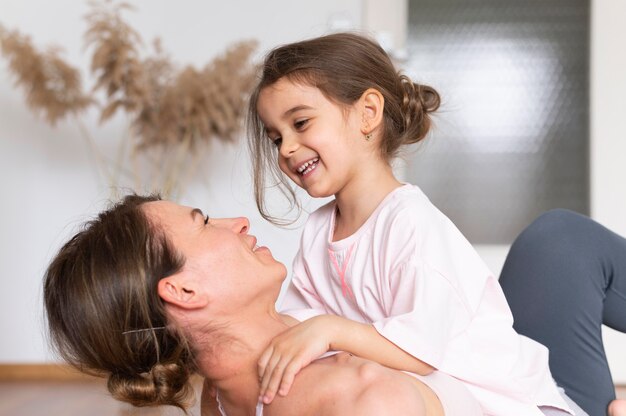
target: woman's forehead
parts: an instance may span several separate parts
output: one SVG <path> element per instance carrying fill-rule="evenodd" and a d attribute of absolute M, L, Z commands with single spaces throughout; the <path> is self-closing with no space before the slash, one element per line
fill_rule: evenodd
<path fill-rule="evenodd" d="M 150 220 L 155 220 L 161 223 L 165 223 L 180 222 L 184 220 L 192 220 L 194 216 L 194 208 L 182 205 L 169 201 L 159 200 L 161 201 L 153 201 L 143 204 L 142 208 L 144 212 Z"/>

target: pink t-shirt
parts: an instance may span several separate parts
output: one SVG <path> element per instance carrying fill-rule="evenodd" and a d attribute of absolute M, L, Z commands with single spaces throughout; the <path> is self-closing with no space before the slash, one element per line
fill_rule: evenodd
<path fill-rule="evenodd" d="M 359 230 L 343 240 L 332 242 L 336 209 L 334 201 L 311 213 L 303 232 L 300 249 L 294 261 L 292 281 L 282 306 L 283 311 L 301 321 L 322 313 L 339 315 L 360 322 L 371 323 L 380 334 L 410 354 L 463 382 L 479 402 L 487 415 L 544 415 L 536 406 L 550 406 L 570 410 L 559 393 L 548 366 L 548 350 L 542 345 L 514 331 L 512 315 L 498 282 L 473 248 L 451 221 L 434 206 L 418 187 L 406 184 L 396 189 L 386 197 Z"/>

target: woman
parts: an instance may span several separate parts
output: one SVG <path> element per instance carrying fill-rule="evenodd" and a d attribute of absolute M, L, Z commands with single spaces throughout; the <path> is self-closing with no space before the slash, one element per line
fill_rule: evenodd
<path fill-rule="evenodd" d="M 247 233 L 249 226 L 246 219 L 210 220 L 198 210 L 151 198 L 130 196 L 91 222 L 61 249 L 46 272 L 44 294 L 52 341 L 65 359 L 83 371 L 109 376 L 108 387 L 114 397 L 140 406 L 169 404 L 183 408 L 190 390 L 188 380 L 191 373 L 198 372 L 206 377 L 216 393 L 221 409 L 206 394 L 202 404 L 207 413 L 235 415 L 256 413 L 269 415 L 298 414 L 442 415 L 441 407 L 427 405 L 433 402 L 433 392 L 418 381 L 402 373 L 348 355 L 338 355 L 318 360 L 299 373 L 290 395 L 279 398 L 264 409 L 258 403 L 259 384 L 256 365 L 259 355 L 272 338 L 294 324 L 294 320 L 275 311 L 274 304 L 285 276 L 285 267 L 274 259 L 267 248 L 256 246 L 256 239 Z M 537 262 L 535 251 L 523 249 L 547 238 L 542 229 L 554 234 L 556 229 L 545 226 L 559 221 L 559 215 L 552 214 L 541 219 L 514 246 L 503 275 L 505 291 L 522 274 L 515 272 L 538 262 L 549 269 L 557 255 Z M 591 221 L 585 235 L 594 235 L 592 243 L 614 247 L 603 264 L 612 266 L 610 290 L 621 289 L 626 271 L 615 266 L 623 256 L 619 243 L 605 235 L 598 225 Z M 532 292 L 518 296 L 512 289 L 507 292 L 510 301 L 537 305 L 541 281 L 537 279 Z M 563 382 L 555 369 L 555 379 L 570 391 L 571 385 L 589 389 L 587 380 L 582 376 Z M 559 229 L 560 240 L 567 240 L 577 221 L 569 221 Z M 560 287 L 576 284 L 579 280 L 560 276 Z M 595 252 L 580 251 L 580 259 L 590 261 Z M 524 310 L 513 307 L 517 322 L 523 320 Z M 611 410 L 616 416 L 624 402 L 615 401 Z M 592 403 L 606 410 L 606 397 Z M 589 277 L 600 280 L 606 278 L 596 270 Z M 565 354 L 568 344 L 560 346 Z M 579 363 L 587 358 L 579 355 Z"/>
<path fill-rule="evenodd" d="M 256 363 L 262 351 L 272 338 L 297 322 L 291 318 L 277 313 L 274 308 L 287 269 L 274 259 L 267 247 L 256 247 L 256 238 L 247 233 L 249 226 L 246 219 L 209 220 L 198 210 L 151 198 L 129 196 L 91 222 L 62 248 L 49 267 L 45 279 L 44 295 L 52 341 L 64 358 L 82 371 L 108 376 L 108 388 L 115 398 L 137 405 L 173 405 L 184 409 L 189 392 L 189 375 L 195 371 L 205 376 L 217 394 L 221 411 L 207 394 L 202 410 L 212 414 L 245 415 L 253 414 L 290 415 L 298 408 L 298 414 L 424 415 L 439 414 L 436 409 L 427 408 L 420 397 L 435 395 L 410 376 L 345 354 L 318 360 L 300 375 L 292 393 L 264 409 L 258 402 L 259 386 Z"/>

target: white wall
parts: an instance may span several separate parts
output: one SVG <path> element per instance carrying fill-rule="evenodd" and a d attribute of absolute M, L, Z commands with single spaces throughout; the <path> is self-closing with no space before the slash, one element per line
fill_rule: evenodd
<path fill-rule="evenodd" d="M 23 94 L 14 88 L 4 60 L 0 60 L 0 159 L 3 202 L 0 212 L 0 277 L 3 289 L 0 295 L 0 362 L 41 362 L 51 359 L 43 335 L 40 279 L 49 259 L 77 225 L 101 209 L 110 194 L 103 181 L 96 173 L 93 159 L 73 122 L 63 122 L 53 130 L 26 109 Z M 359 27 L 364 19 L 369 28 L 390 32 L 395 48 L 402 49 L 404 25 L 386 28 L 389 20 L 370 11 L 381 10 L 375 0 L 321 0 L 314 2 L 236 0 L 215 2 L 132 0 L 138 11 L 130 15 L 131 23 L 147 41 L 158 35 L 177 62 L 201 65 L 223 50 L 224 46 L 241 39 L 254 38 L 260 41 L 260 52 L 278 44 L 324 33 L 330 28 Z M 626 52 L 615 40 L 626 39 L 626 27 L 620 23 L 626 18 L 626 2 L 593 0 L 592 45 L 592 117 L 591 148 L 592 217 L 626 236 L 626 193 L 623 183 L 626 178 L 626 164 L 621 162 L 626 149 L 623 132 L 626 113 L 621 97 L 626 96 Z M 260 242 L 271 247 L 276 257 L 288 264 L 295 253 L 298 232 L 278 230 L 259 219 L 251 195 L 248 162 L 241 146 L 216 145 L 206 169 L 206 183 L 196 184 L 182 202 L 201 207 L 214 216 L 246 215 L 251 219 L 253 232 L 260 236 Z M 88 67 L 87 55 L 82 50 L 83 16 L 87 9 L 85 3 L 68 0 L 50 2 L 42 0 L 0 0 L 0 24 L 30 34 L 38 45 L 54 43 L 64 46 L 69 61 Z M 625 350 L 626 336 L 609 333 L 607 337 L 607 349 L 616 381 L 626 383 L 626 358 L 618 353 Z M 122 119 L 98 127 L 96 114 L 88 114 L 86 118 L 89 129 L 95 132 L 97 141 L 104 146 L 109 137 L 118 137 L 123 132 Z M 507 247 L 477 247 L 496 274 L 500 270 Z M 406 7 L 406 0 L 396 0 L 395 16 L 398 7 Z"/>
<path fill-rule="evenodd" d="M 98 212 L 110 195 L 105 183 L 96 173 L 93 159 L 74 122 L 62 122 L 53 130 L 26 108 L 23 94 L 12 86 L 13 81 L 6 68 L 6 60 L 0 59 L 0 182 L 3 202 L 0 211 L 0 277 L 4 290 L 0 291 L 0 362 L 39 362 L 51 359 L 43 334 L 41 282 L 44 270 L 49 260 L 78 224 Z M 351 28 L 360 26 L 361 0 L 320 0 L 313 2 L 232 0 L 219 2 L 132 0 L 138 11 L 129 14 L 129 20 L 147 42 L 157 35 L 162 39 L 164 47 L 178 63 L 203 65 L 232 42 L 253 37 L 259 41 L 259 54 L 278 44 L 324 34 L 331 27 Z M 216 145 L 206 169 L 206 182 L 195 185 L 182 202 L 201 207 L 213 216 L 245 215 L 251 219 L 253 232 L 257 234 L 261 243 L 272 247 L 276 257 L 289 265 L 297 247 L 299 231 L 278 231 L 259 218 L 253 201 L 248 162 L 242 140 L 239 146 Z M 67 60 L 81 65 L 87 75 L 88 55 L 83 52 L 82 37 L 85 27 L 82 17 L 88 9 L 85 2 L 70 0 L 49 1 L 43 0 L 0 0 L 0 23 L 9 29 L 18 29 L 31 37 L 39 45 L 57 44 L 64 46 Z M 97 125 L 97 114 L 91 112 L 86 118 L 89 129 L 94 132 L 100 147 L 109 148 L 107 141 L 124 133 L 123 120 L 118 119 L 102 127 Z"/>

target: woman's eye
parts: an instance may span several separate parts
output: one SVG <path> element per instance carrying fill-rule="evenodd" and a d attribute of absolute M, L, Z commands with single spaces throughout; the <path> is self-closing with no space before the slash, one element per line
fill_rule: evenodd
<path fill-rule="evenodd" d="M 306 125 L 309 120 L 307 119 L 302 119 L 304 120 L 299 120 L 294 123 L 294 125 L 298 130 L 302 129 Z"/>
<path fill-rule="evenodd" d="M 276 137 L 278 138 L 271 139 L 274 145 L 279 149 L 282 143 L 282 138 L 280 137 Z"/>
<path fill-rule="evenodd" d="M 205 225 L 208 225 L 209 219 L 209 215 L 207 215 L 209 214 L 205 215 L 204 222 Z"/>

